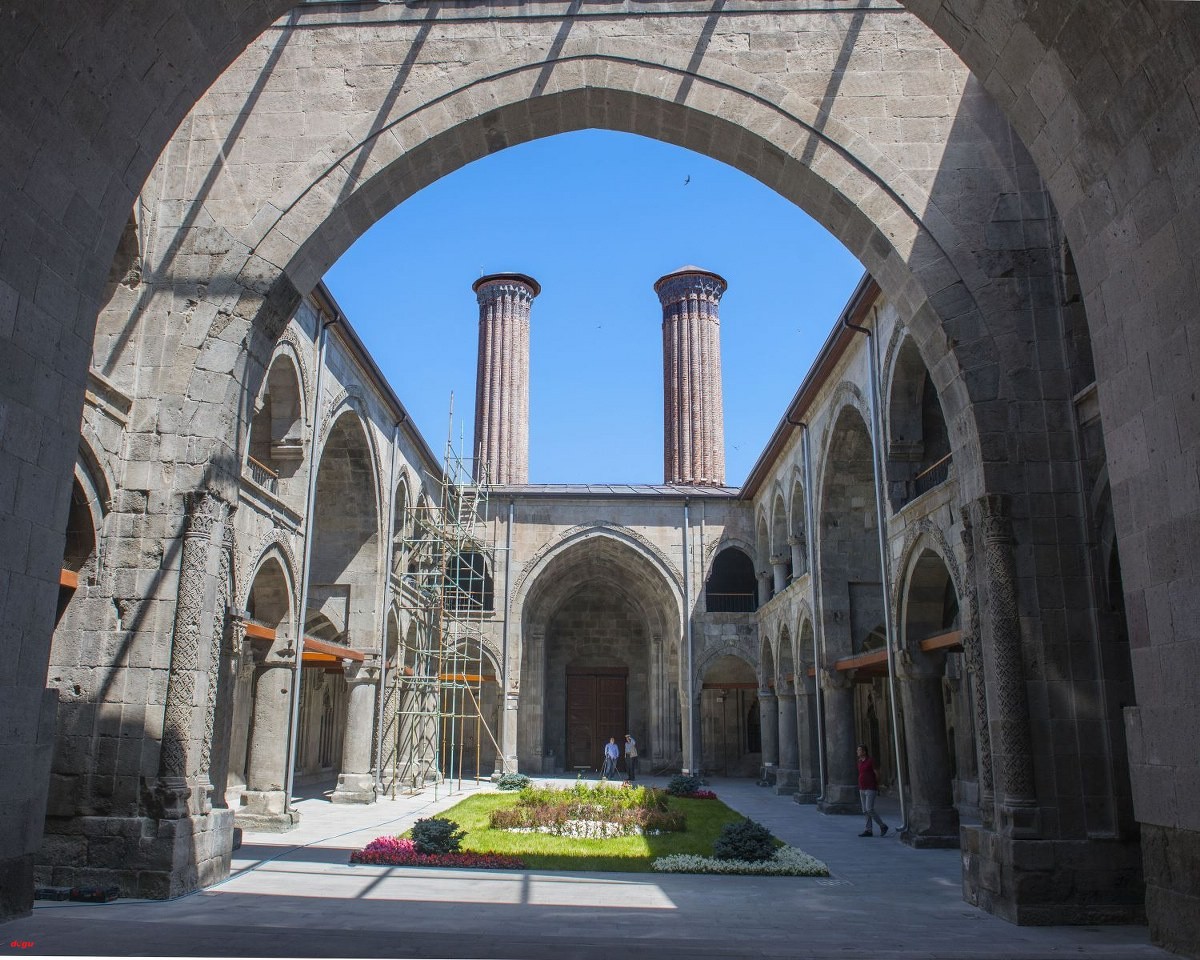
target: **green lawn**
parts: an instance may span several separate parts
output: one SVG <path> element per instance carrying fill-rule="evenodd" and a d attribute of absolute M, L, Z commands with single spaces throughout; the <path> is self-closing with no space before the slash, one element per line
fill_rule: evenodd
<path fill-rule="evenodd" d="M 493 809 L 516 804 L 516 793 L 486 793 L 470 797 L 436 816 L 457 822 L 467 834 L 460 847 L 464 851 L 518 856 L 532 869 L 590 871 L 649 872 L 656 857 L 674 854 L 695 854 L 711 857 L 713 843 L 726 823 L 743 818 L 719 800 L 693 800 L 671 797 L 668 802 L 671 809 L 683 812 L 687 818 L 687 829 L 683 832 L 646 836 L 632 836 L 603 839 L 581 839 L 537 833 L 520 833 L 489 829 L 489 815 Z"/>

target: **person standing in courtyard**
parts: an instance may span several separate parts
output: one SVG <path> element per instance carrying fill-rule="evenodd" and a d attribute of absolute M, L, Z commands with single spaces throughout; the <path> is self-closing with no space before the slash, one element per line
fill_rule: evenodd
<path fill-rule="evenodd" d="M 637 743 L 631 735 L 626 733 L 625 740 L 626 778 L 629 783 L 636 782 L 636 778 L 638 759 Z"/>
<path fill-rule="evenodd" d="M 889 828 L 875 811 L 874 807 L 878 789 L 878 772 L 875 762 L 870 756 L 866 745 L 858 744 L 857 751 L 858 784 L 861 807 L 866 819 L 864 831 L 858 836 L 867 837 L 873 836 L 873 821 L 879 824 L 881 838 L 887 835 Z"/>
<path fill-rule="evenodd" d="M 602 771 L 602 779 L 611 779 L 615 777 L 619 755 L 619 748 L 614 737 L 610 737 L 604 748 L 604 759 Z"/>

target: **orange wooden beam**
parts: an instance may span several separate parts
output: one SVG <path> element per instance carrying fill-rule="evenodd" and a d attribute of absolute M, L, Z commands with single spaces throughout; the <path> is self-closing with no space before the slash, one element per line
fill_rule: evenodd
<path fill-rule="evenodd" d="M 272 641 L 276 638 L 276 630 L 257 623 L 247 621 L 245 624 L 245 635 L 250 638 L 257 639 L 262 639 Z"/>
<path fill-rule="evenodd" d="M 77 572 L 62 567 L 60 574 L 60 586 L 72 589 L 77 589 L 79 584 L 79 577 Z"/>
<path fill-rule="evenodd" d="M 962 651 L 962 634 L 960 629 L 924 639 L 920 643 L 920 649 L 925 652 L 931 652 L 939 650 Z"/>
<path fill-rule="evenodd" d="M 468 683 L 475 682 L 495 682 L 495 676 L 490 675 L 456 674 L 444 673 L 439 675 L 439 679 L 445 681 L 464 682 Z"/>
<path fill-rule="evenodd" d="M 845 671 L 867 667 L 885 665 L 887 661 L 887 649 L 879 649 L 850 657 L 842 658 L 835 662 L 835 668 L 839 671 Z"/>
<path fill-rule="evenodd" d="M 346 659 L 358 662 L 363 662 L 366 656 L 363 652 L 347 647 L 310 637 L 305 637 L 304 644 L 306 654 L 310 650 L 316 653 L 326 654 L 339 660 Z"/>

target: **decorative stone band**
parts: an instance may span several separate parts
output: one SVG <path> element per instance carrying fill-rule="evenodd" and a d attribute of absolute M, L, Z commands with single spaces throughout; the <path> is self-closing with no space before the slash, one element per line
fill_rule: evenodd
<path fill-rule="evenodd" d="M 727 282 L 718 275 L 699 271 L 693 272 L 686 269 L 664 277 L 655 284 L 655 291 L 659 296 L 661 305 L 665 308 L 679 305 L 686 300 L 691 299 L 705 305 L 701 308 L 715 317 L 717 306 L 727 288 Z"/>
<path fill-rule="evenodd" d="M 477 302 L 482 306 L 504 298 L 511 298 L 528 305 L 540 293 L 541 287 L 533 278 L 520 274 L 503 274 L 483 278 L 475 284 L 473 288 L 477 296 Z"/>
<path fill-rule="evenodd" d="M 990 494 L 976 501 L 981 520 L 984 546 L 984 581 L 986 585 L 995 695 L 998 711 L 1002 798 L 1005 803 L 1019 806 L 1030 805 L 1036 802 L 1032 764 L 1032 743 L 1021 646 L 1020 622 L 1018 614 L 1015 568 L 1012 549 L 1012 533 L 1008 497 Z"/>

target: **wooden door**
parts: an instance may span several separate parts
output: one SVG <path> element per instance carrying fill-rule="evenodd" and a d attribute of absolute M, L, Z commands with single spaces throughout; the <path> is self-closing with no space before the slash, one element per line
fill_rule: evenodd
<path fill-rule="evenodd" d="M 603 749 L 609 738 L 614 736 L 622 746 L 626 722 L 626 699 L 627 671 L 612 670 L 604 673 L 569 673 L 567 677 L 567 747 L 566 766 L 569 771 L 578 768 L 599 769 L 603 761 Z"/>

